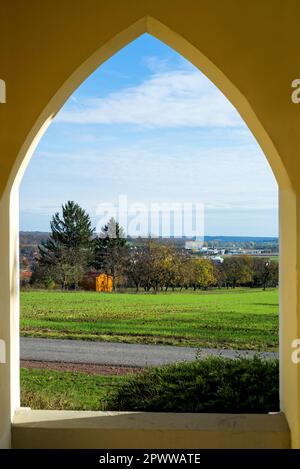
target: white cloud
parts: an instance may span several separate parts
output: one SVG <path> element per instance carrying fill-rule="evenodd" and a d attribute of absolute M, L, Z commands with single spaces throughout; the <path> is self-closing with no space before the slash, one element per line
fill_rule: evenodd
<path fill-rule="evenodd" d="M 152 128 L 199 127 L 239 127 L 245 125 L 236 110 L 220 91 L 201 73 L 197 69 L 181 70 L 165 71 L 155 73 L 139 85 L 125 88 L 120 91 L 110 93 L 108 97 L 82 100 L 80 104 L 75 101 L 69 103 L 57 116 L 57 121 L 80 124 L 130 124 Z"/>
<path fill-rule="evenodd" d="M 196 145 L 192 145 L 182 148 L 172 142 L 158 141 L 148 139 L 104 148 L 97 148 L 67 152 L 43 152 L 40 159 L 37 154 L 32 162 L 33 166 L 44 164 L 49 178 L 55 177 L 57 189 L 53 195 L 56 200 L 64 200 L 71 189 L 76 195 L 79 187 L 89 201 L 114 199 L 119 193 L 126 193 L 136 201 L 196 201 L 205 203 L 206 208 L 249 208 L 263 209 L 277 207 L 277 185 L 261 150 L 254 144 L 227 145 L 221 148 L 212 147 L 206 148 Z M 35 187 L 40 198 L 44 181 L 37 182 L 28 180 L 28 184 Z"/>

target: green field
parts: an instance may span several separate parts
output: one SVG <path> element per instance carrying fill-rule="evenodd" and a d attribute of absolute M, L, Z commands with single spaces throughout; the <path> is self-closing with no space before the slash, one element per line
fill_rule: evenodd
<path fill-rule="evenodd" d="M 127 342 L 132 343 L 148 343 L 197 346 L 221 348 L 266 350 L 276 350 L 278 345 L 278 289 L 273 289 L 266 291 L 251 289 L 222 290 L 203 292 L 182 292 L 151 294 L 117 293 L 111 294 L 87 292 L 29 291 L 21 292 L 21 336 Z"/>

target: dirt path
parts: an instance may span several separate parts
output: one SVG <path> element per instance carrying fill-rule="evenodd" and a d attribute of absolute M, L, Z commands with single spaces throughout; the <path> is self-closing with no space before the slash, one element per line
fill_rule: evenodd
<path fill-rule="evenodd" d="M 21 367 L 29 369 L 45 369 L 59 371 L 81 372 L 83 373 L 95 375 L 124 375 L 141 372 L 142 368 L 138 367 L 119 366 L 77 363 L 48 362 L 43 361 L 27 360 L 21 360 Z"/>

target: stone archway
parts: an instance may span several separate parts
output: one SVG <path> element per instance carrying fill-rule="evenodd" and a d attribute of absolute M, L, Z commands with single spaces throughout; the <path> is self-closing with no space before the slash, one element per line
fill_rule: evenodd
<path fill-rule="evenodd" d="M 8 446 L 10 439 L 10 424 L 12 416 L 19 403 L 19 341 L 17 267 L 18 263 L 17 247 L 18 229 L 18 185 L 27 164 L 38 142 L 56 113 L 74 90 L 105 60 L 143 33 L 148 32 L 174 49 L 195 65 L 223 92 L 236 108 L 256 138 L 264 152 L 273 170 L 279 184 L 280 195 L 281 279 L 281 295 L 280 304 L 281 310 L 280 331 L 281 351 L 281 408 L 286 414 L 292 433 L 292 443 L 294 447 L 300 446 L 300 373 L 296 365 L 291 362 L 291 340 L 300 337 L 300 322 L 298 310 L 298 302 L 297 263 L 300 241 L 297 227 L 299 210 L 295 190 L 292 186 L 282 158 L 264 125 L 262 111 L 259 118 L 254 106 L 250 104 L 252 99 L 240 91 L 238 84 L 228 78 L 222 68 L 181 35 L 151 16 L 146 15 L 107 40 L 103 35 L 101 47 L 96 50 L 82 63 L 80 50 L 77 57 L 79 64 L 70 75 L 65 75 L 61 71 L 58 80 L 61 86 L 56 87 L 56 92 L 49 101 L 40 102 L 36 109 L 43 108 L 41 112 L 32 124 L 29 119 L 21 133 L 26 136 L 10 171 L 0 203 L 1 237 L 0 253 L 3 264 L 0 281 L 1 309 L 0 331 L 6 345 L 7 363 L 0 368 L 0 378 L 5 385 L 0 388 L 0 397 L 4 405 L 0 413 L 0 446 Z M 174 13 L 178 20 L 182 10 L 176 8 Z M 128 23 L 128 18 L 124 19 L 124 24 Z M 51 83 L 54 90 L 55 84 Z M 89 38 L 87 33 L 85 40 Z"/>

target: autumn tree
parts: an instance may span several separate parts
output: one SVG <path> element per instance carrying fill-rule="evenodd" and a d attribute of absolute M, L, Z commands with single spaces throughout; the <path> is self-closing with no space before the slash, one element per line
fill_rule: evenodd
<path fill-rule="evenodd" d="M 165 250 L 164 268 L 165 266 L 164 283 L 165 288 L 166 292 L 170 287 L 173 291 L 177 287 L 183 288 L 185 284 L 189 285 L 189 274 L 188 276 L 189 269 L 187 265 L 188 257 L 184 250 L 176 248 L 174 246 L 170 246 Z"/>
<path fill-rule="evenodd" d="M 264 258 L 254 257 L 253 260 L 253 285 L 261 287 L 265 290 L 269 286 L 277 286 L 279 281 L 278 276 L 278 262 L 269 259 Z"/>
<path fill-rule="evenodd" d="M 129 283 L 132 283 L 135 287 L 137 292 L 139 292 L 140 287 L 143 286 L 145 273 L 145 255 L 143 247 L 137 246 L 133 246 L 130 250 L 128 257 L 128 260 L 126 268 L 126 272 L 128 279 Z"/>
<path fill-rule="evenodd" d="M 197 288 L 206 289 L 212 286 L 216 283 L 216 279 L 214 275 L 214 270 L 212 262 L 208 259 L 202 258 L 194 258 L 190 260 L 191 278 L 191 284 L 195 291 Z"/>
<path fill-rule="evenodd" d="M 146 292 L 152 289 L 157 292 L 164 287 L 169 288 L 175 288 L 179 281 L 178 271 L 179 267 L 179 259 L 177 256 L 177 252 L 172 245 L 163 245 L 157 240 L 149 238 L 142 245 L 133 247 L 130 251 L 129 259 L 127 269 L 128 277 L 134 284 L 137 290 L 142 286 Z"/>
<path fill-rule="evenodd" d="M 214 276 L 216 280 L 216 281 L 215 285 L 219 288 L 224 287 L 222 286 L 226 285 L 226 276 L 223 268 L 222 263 L 214 263 L 213 266 Z"/>
<path fill-rule="evenodd" d="M 158 292 L 163 283 L 164 279 L 165 268 L 164 259 L 164 249 L 157 240 L 149 238 L 145 243 L 142 249 L 142 255 L 141 259 L 143 267 L 142 279 L 142 285 L 145 291 L 150 291 L 152 287 L 155 292 Z"/>
<path fill-rule="evenodd" d="M 223 262 L 222 267 L 224 273 L 227 286 L 234 288 L 239 285 L 246 283 L 250 283 L 252 280 L 252 258 L 248 256 L 233 256 L 231 257 L 226 257 Z"/>

